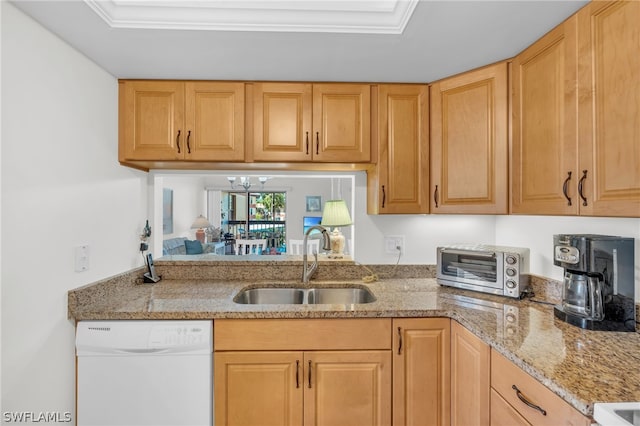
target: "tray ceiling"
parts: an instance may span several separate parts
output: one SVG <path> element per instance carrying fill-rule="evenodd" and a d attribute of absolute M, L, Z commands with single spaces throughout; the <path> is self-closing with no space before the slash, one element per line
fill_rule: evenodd
<path fill-rule="evenodd" d="M 400 0 L 228 0 L 190 1 L 166 0 L 9 0 L 0 2 L 8 7 L 15 6 L 117 78 L 219 80 L 390 82 L 425 83 L 513 57 L 583 6 L 589 0 L 420 0 L 416 1 Z"/>

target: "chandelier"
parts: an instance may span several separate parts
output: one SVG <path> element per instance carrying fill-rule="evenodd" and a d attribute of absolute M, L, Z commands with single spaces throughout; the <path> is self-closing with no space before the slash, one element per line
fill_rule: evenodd
<path fill-rule="evenodd" d="M 238 178 L 234 177 L 227 177 L 232 189 L 238 189 L 243 188 L 246 192 L 254 185 L 251 181 L 251 177 L 247 176 L 239 177 L 239 182 L 237 183 Z M 269 178 L 265 176 L 259 176 L 258 180 L 261 186 L 261 189 L 263 189 L 265 183 Z"/>

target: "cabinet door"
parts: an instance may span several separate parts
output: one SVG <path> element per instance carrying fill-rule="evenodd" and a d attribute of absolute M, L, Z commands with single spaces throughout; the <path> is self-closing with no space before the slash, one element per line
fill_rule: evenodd
<path fill-rule="evenodd" d="M 404 213 L 428 213 L 429 207 L 427 198 L 429 146 L 428 122 L 429 118 L 428 103 L 428 87 L 424 85 L 391 85 L 378 86 L 378 151 L 379 157 L 378 166 L 379 178 L 378 191 L 380 191 L 378 212 L 391 214 Z"/>
<path fill-rule="evenodd" d="M 183 158 L 185 150 L 184 105 L 184 83 L 173 81 L 119 81 L 119 160 L 175 160 Z"/>
<path fill-rule="evenodd" d="M 513 124 L 511 166 L 511 213 L 564 215 L 578 213 L 577 184 L 579 177 L 577 171 L 577 112 L 576 85 L 577 73 L 576 16 L 574 15 L 514 58 L 512 67 L 513 101 Z"/>
<path fill-rule="evenodd" d="M 303 399 L 302 366 L 303 356 L 302 352 L 215 352 L 214 357 L 214 374 L 215 424 L 219 426 L 234 425 L 260 426 L 303 425 Z"/>
<path fill-rule="evenodd" d="M 490 418 L 489 414 L 490 402 L 489 394 L 490 388 L 490 350 L 489 346 L 457 322 L 452 320 L 451 327 L 451 409 L 452 415 L 451 422 L 452 426 L 483 425 L 489 425 Z"/>
<path fill-rule="evenodd" d="M 357 425 L 362 426 L 380 426 L 389 425 L 391 421 L 391 352 L 383 351 L 312 352 L 305 352 L 304 407 L 304 426 L 318 425 L 349 426 Z"/>
<path fill-rule="evenodd" d="M 450 425 L 450 320 L 442 318 L 423 318 L 421 319 L 394 319 L 393 380 L 393 426 L 413 425 Z"/>
<path fill-rule="evenodd" d="M 245 142 L 244 131 L 245 101 L 244 96 L 244 83 L 220 82 L 189 82 L 185 84 L 186 102 L 186 132 L 185 139 L 186 159 L 191 160 L 222 161 L 244 161 L 244 146 Z"/>
<path fill-rule="evenodd" d="M 495 390 L 491 389 L 491 426 L 530 426 L 530 423 L 525 420 L 520 414 L 503 399 Z M 472 422 L 467 424 L 473 424 Z"/>
<path fill-rule="evenodd" d="M 506 214 L 508 210 L 508 169 L 507 165 L 508 127 L 508 97 L 507 62 L 502 62 L 437 82 L 431 86 L 431 159 L 430 200 L 432 213 Z"/>
<path fill-rule="evenodd" d="M 311 161 L 313 157 L 312 112 L 312 84 L 278 83 L 257 83 L 253 85 L 254 123 L 253 159 L 257 161 Z"/>
<path fill-rule="evenodd" d="M 585 200 L 577 199 L 581 214 L 601 216 L 627 216 L 640 217 L 640 1 L 618 1 L 614 2 L 592 2 L 578 12 L 579 26 L 579 114 L 580 157 L 579 178 L 586 174 L 582 190 Z"/>
<path fill-rule="evenodd" d="M 313 126 L 312 143 L 313 157 L 314 161 L 327 162 L 371 162 L 370 114 L 371 108 L 370 102 L 371 96 L 371 85 L 353 84 L 313 84 Z"/>

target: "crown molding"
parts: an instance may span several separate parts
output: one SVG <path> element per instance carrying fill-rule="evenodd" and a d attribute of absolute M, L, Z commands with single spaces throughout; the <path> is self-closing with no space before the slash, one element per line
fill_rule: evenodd
<path fill-rule="evenodd" d="M 112 28 L 194 30 L 233 31 L 305 32 L 382 34 L 401 34 L 406 26 L 419 0 L 264 0 L 260 1 L 238 0 L 189 1 L 135 0 L 84 0 L 86 4 Z"/>

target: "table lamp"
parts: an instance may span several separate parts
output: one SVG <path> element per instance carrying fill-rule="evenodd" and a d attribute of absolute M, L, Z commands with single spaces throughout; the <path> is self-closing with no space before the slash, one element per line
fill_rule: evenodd
<path fill-rule="evenodd" d="M 197 229 L 195 235 L 197 240 L 204 244 L 205 242 L 205 232 L 203 228 L 207 228 L 211 226 L 209 222 L 203 215 L 199 215 L 195 220 L 191 226 L 191 229 Z"/>
<path fill-rule="evenodd" d="M 339 229 L 339 227 L 351 225 L 352 223 L 348 209 L 344 200 L 330 200 L 325 202 L 325 204 L 321 221 L 321 225 L 327 227 L 334 227 L 333 231 L 330 233 L 331 251 L 328 257 L 337 259 L 345 257 L 343 253 L 345 244 L 345 240 L 344 236 Z"/>

